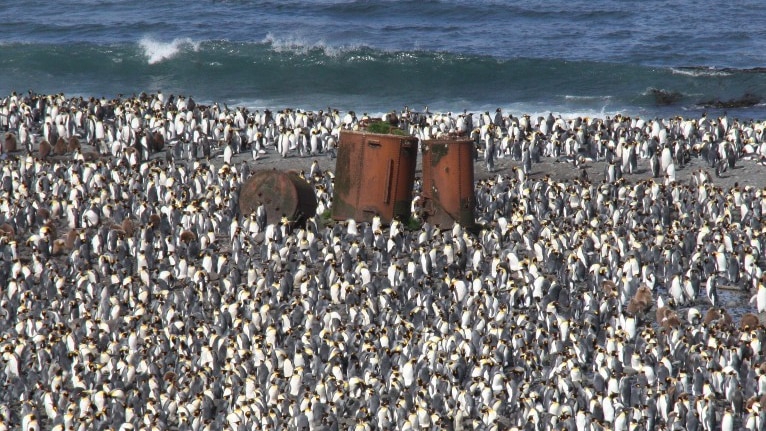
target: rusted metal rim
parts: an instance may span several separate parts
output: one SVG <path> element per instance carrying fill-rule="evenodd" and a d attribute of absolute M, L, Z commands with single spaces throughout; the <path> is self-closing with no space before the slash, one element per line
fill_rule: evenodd
<path fill-rule="evenodd" d="M 268 223 L 277 223 L 285 216 L 291 223 L 298 223 L 315 214 L 317 206 L 316 196 L 311 186 L 295 172 L 285 172 L 274 170 L 256 171 L 245 184 L 241 186 L 239 198 L 239 208 L 242 215 L 248 216 L 252 213 L 262 204 L 265 210 Z"/>

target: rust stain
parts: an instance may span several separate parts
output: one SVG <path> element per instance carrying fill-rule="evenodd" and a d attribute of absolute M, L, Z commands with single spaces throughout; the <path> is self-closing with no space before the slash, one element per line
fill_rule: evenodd
<path fill-rule="evenodd" d="M 456 221 L 465 226 L 472 226 L 476 223 L 474 214 L 475 206 L 473 150 L 474 141 L 463 139 L 457 140 L 432 140 L 423 142 L 423 197 L 426 202 L 426 208 L 431 208 L 427 216 L 431 223 L 445 227 L 450 226 Z"/>
<path fill-rule="evenodd" d="M 332 217 L 337 220 L 354 219 L 358 221 L 370 221 L 377 213 L 383 222 L 388 223 L 395 218 L 409 219 L 417 158 L 417 138 L 342 130 L 339 142 L 332 212 Z"/>
<path fill-rule="evenodd" d="M 241 214 L 248 215 L 255 211 L 260 204 L 264 206 L 268 223 L 277 223 L 285 215 L 291 222 L 298 223 L 315 214 L 317 206 L 316 196 L 311 186 L 295 172 L 285 172 L 274 170 L 262 170 L 254 173 L 248 181 L 241 186 L 239 194 L 239 206 Z"/>

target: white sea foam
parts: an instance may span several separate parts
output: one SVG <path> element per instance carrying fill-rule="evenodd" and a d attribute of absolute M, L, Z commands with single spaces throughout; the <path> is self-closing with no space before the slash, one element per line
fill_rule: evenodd
<path fill-rule="evenodd" d="M 673 74 L 689 76 L 695 77 L 708 76 L 729 76 L 732 74 L 726 71 L 714 69 L 698 68 L 670 68 Z"/>
<path fill-rule="evenodd" d="M 627 115 L 625 111 L 617 110 L 607 110 L 605 106 L 600 109 L 593 109 L 567 110 L 563 109 L 559 110 L 554 109 L 550 110 L 535 111 L 514 113 L 514 116 L 517 116 L 526 114 L 530 116 L 530 118 L 536 119 L 540 117 L 546 118 L 550 113 L 556 118 L 560 117 L 564 120 L 569 120 L 577 118 L 598 118 L 613 117 L 619 114 Z"/>
<path fill-rule="evenodd" d="M 547 108 L 543 107 L 541 103 L 526 103 L 522 102 L 509 104 L 483 104 L 470 106 L 470 101 L 466 101 L 466 108 L 467 112 L 473 113 L 475 121 L 477 116 L 487 111 L 492 116 L 497 108 L 500 107 L 504 116 L 511 115 L 518 117 L 526 114 L 535 120 L 539 117 L 547 117 L 549 113 L 556 117 L 560 117 L 565 120 L 577 118 L 603 118 L 607 116 L 613 117 L 617 114 L 627 114 L 627 112 L 619 110 L 615 107 L 609 107 L 607 104 L 589 109 L 580 107 L 574 107 L 563 105 L 551 105 Z M 439 113 L 451 112 L 456 115 L 462 113 L 464 109 L 452 109 L 437 104 L 430 109 L 431 112 L 441 112 Z"/>
<path fill-rule="evenodd" d="M 334 46 L 329 44 L 323 40 L 310 41 L 302 37 L 292 35 L 284 37 L 278 37 L 271 33 L 268 33 L 261 42 L 270 45 L 275 52 L 284 53 L 291 53 L 303 55 L 315 50 L 321 50 L 325 56 L 336 58 L 345 53 L 363 47 L 359 45 L 350 45 Z"/>
<path fill-rule="evenodd" d="M 589 96 L 579 95 L 564 95 L 564 99 L 567 100 L 582 101 L 601 100 L 606 101 L 611 100 L 612 96 L 603 96 L 593 95 Z"/>
<path fill-rule="evenodd" d="M 147 58 L 149 64 L 155 64 L 171 58 L 183 50 L 188 49 L 195 51 L 199 50 L 199 42 L 195 42 L 189 38 L 178 38 L 174 39 L 170 42 L 164 42 L 156 40 L 150 37 L 145 36 L 139 41 L 139 45 L 143 51 L 143 53 Z"/>

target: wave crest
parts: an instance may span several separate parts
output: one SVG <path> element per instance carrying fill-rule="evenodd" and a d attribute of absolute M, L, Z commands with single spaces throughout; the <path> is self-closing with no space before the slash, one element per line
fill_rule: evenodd
<path fill-rule="evenodd" d="M 717 69 L 713 68 L 701 67 L 674 67 L 669 70 L 674 74 L 689 76 L 694 77 L 720 77 L 731 76 L 731 73 L 724 70 Z"/>
<path fill-rule="evenodd" d="M 278 37 L 271 33 L 268 33 L 261 42 L 269 46 L 275 53 L 291 53 L 299 55 L 306 55 L 315 51 L 319 51 L 328 57 L 337 58 L 349 52 L 361 49 L 366 47 L 354 44 L 355 45 L 332 46 L 326 43 L 324 40 L 310 41 L 303 38 L 293 36 L 287 37 Z"/>
<path fill-rule="evenodd" d="M 195 42 L 189 38 L 178 38 L 174 39 L 170 42 L 162 42 L 149 37 L 144 37 L 139 41 L 139 45 L 148 61 L 148 64 L 155 64 L 174 57 L 180 52 L 185 49 L 190 49 L 197 52 L 199 48 L 199 42 Z"/>

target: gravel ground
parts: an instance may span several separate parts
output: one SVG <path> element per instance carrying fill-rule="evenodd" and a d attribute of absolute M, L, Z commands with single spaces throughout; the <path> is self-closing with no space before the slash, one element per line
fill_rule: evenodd
<path fill-rule="evenodd" d="M 693 157 L 686 166 L 677 170 L 677 181 L 688 183 L 693 173 L 699 169 L 707 170 L 715 184 L 725 189 L 738 185 L 743 187 L 748 186 L 759 188 L 766 187 L 766 167 L 753 160 L 739 160 L 735 168 L 724 173 L 716 178 L 714 170 L 707 166 L 704 160 Z M 250 153 L 237 154 L 232 160 L 238 164 L 246 160 L 252 171 L 266 169 L 308 171 L 313 160 L 318 160 L 322 169 L 336 170 L 336 159 L 323 155 L 312 157 L 291 156 L 284 158 L 274 152 L 260 156 L 254 161 Z M 530 178 L 535 179 L 548 175 L 559 181 L 573 180 L 579 177 L 579 169 L 570 163 L 558 162 L 549 158 L 543 158 L 540 163 L 534 164 Z M 512 168 L 521 164 L 509 158 L 496 159 L 494 172 L 488 172 L 480 155 L 474 166 L 476 179 L 478 180 L 497 175 L 513 175 Z M 637 173 L 623 175 L 630 183 L 652 178 L 648 160 L 639 160 Z M 585 168 L 591 181 L 601 181 L 604 177 L 605 161 L 586 163 Z M 221 165 L 223 161 L 220 155 L 211 160 L 216 165 Z M 419 156 L 416 175 L 421 175 L 421 159 Z"/>

